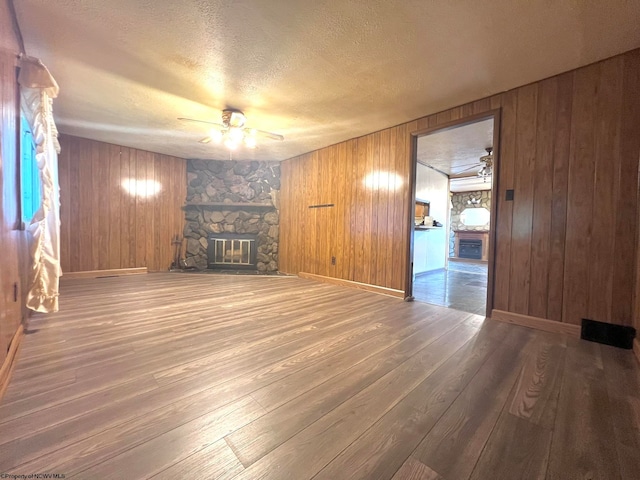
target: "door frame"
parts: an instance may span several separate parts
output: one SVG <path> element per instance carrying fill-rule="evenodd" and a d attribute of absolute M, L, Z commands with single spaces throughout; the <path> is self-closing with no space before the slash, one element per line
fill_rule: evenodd
<path fill-rule="evenodd" d="M 407 210 L 412 215 L 407 219 L 407 235 L 409 239 L 405 254 L 406 270 L 407 274 L 405 280 L 405 300 L 413 301 L 413 272 L 414 228 L 413 207 L 416 191 L 417 159 L 417 146 L 418 138 L 438 131 L 452 129 L 488 119 L 493 119 L 493 171 L 492 176 L 490 220 L 491 224 L 489 235 L 488 258 L 488 275 L 487 282 L 486 317 L 490 317 L 493 307 L 495 278 L 496 236 L 498 220 L 498 202 L 500 163 L 500 141 L 501 107 L 430 127 L 410 132 L 411 152 L 411 163 L 407 203 Z"/>

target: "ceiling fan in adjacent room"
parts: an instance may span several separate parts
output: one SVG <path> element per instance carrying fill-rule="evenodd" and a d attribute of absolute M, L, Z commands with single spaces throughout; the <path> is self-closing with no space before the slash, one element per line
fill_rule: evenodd
<path fill-rule="evenodd" d="M 480 157 L 479 161 L 484 164 L 478 172 L 477 175 L 482 178 L 485 183 L 488 178 L 492 176 L 493 170 L 493 162 L 492 147 L 487 147 L 486 149 L 487 155 Z"/>
<path fill-rule="evenodd" d="M 200 140 L 200 143 L 207 144 L 213 142 L 222 144 L 230 150 L 234 150 L 243 145 L 248 148 L 256 148 L 258 137 L 262 137 L 280 141 L 285 140 L 282 135 L 258 129 L 245 127 L 246 117 L 242 111 L 231 109 L 226 109 L 222 111 L 222 123 L 180 117 L 179 120 L 206 124 L 215 126 L 210 130 L 209 135 Z"/>
<path fill-rule="evenodd" d="M 456 177 L 468 177 L 463 173 L 480 168 L 477 172 L 477 177 L 481 177 L 485 183 L 492 176 L 493 170 L 493 160 L 492 147 L 488 147 L 484 150 L 488 153 L 485 155 L 480 157 L 478 161 L 467 168 L 456 173 Z"/>

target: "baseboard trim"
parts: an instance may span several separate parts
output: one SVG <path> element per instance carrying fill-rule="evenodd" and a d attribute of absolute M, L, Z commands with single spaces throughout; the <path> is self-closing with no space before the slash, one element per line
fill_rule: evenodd
<path fill-rule="evenodd" d="M 418 277 L 429 274 L 434 273 L 447 271 L 445 267 L 441 268 L 430 270 L 414 273 L 414 277 Z"/>
<path fill-rule="evenodd" d="M 493 309 L 490 316 L 494 320 L 554 333 L 566 334 L 575 337 L 580 338 L 582 328 L 578 325 L 569 324 L 546 319 Z"/>
<path fill-rule="evenodd" d="M 24 335 L 24 328 L 22 324 L 20 324 L 12 339 L 5 359 L 0 369 L 0 400 L 2 399 L 5 391 L 9 383 L 19 348 L 22 338 Z"/>
<path fill-rule="evenodd" d="M 640 363 L 640 340 L 639 342 L 638 338 L 635 338 L 633 342 L 633 351 L 638 362 Z"/>
<path fill-rule="evenodd" d="M 62 279 L 70 279 L 93 278 L 113 276 L 144 274 L 148 273 L 147 267 L 138 267 L 136 268 L 129 268 L 117 269 L 101 270 L 69 272 L 63 274 Z"/>
<path fill-rule="evenodd" d="M 405 295 L 404 291 L 368 284 L 347 280 L 303 272 L 298 272 L 298 277 L 302 278 L 343 286 L 354 288 L 403 299 Z"/>

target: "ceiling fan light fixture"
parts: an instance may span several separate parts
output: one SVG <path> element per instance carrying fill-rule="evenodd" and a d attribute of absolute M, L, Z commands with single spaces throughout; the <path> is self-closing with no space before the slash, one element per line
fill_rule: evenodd
<path fill-rule="evenodd" d="M 488 178 L 492 176 L 493 171 L 493 157 L 492 152 L 493 148 L 491 147 L 484 148 L 488 154 L 483 156 L 479 159 L 483 164 L 482 168 L 478 171 L 477 176 L 484 179 L 482 180 L 486 182 Z"/>
<path fill-rule="evenodd" d="M 257 144 L 255 137 L 251 136 L 248 136 L 244 138 L 244 142 L 246 147 L 252 149 L 256 148 Z"/>
<path fill-rule="evenodd" d="M 228 132 L 228 137 L 234 141 L 236 143 L 238 143 L 242 141 L 245 136 L 245 135 L 242 129 L 240 128 L 235 127 L 231 127 Z"/>
<path fill-rule="evenodd" d="M 246 118 L 242 111 L 231 109 L 226 109 L 222 111 L 222 123 L 179 117 L 178 120 L 208 124 L 218 127 L 210 130 L 210 134 L 199 142 L 206 144 L 213 142 L 216 143 L 221 143 L 230 150 L 234 150 L 243 145 L 248 148 L 253 149 L 257 147 L 258 136 L 264 136 L 273 140 L 283 141 L 284 137 L 278 134 L 253 128 L 245 128 Z"/>
<path fill-rule="evenodd" d="M 227 137 L 224 141 L 224 146 L 228 148 L 230 150 L 236 150 L 239 144 L 230 137 Z"/>
<path fill-rule="evenodd" d="M 223 134 L 224 133 L 219 130 L 215 129 L 211 129 L 210 134 L 212 141 L 216 143 L 220 143 L 223 139 Z"/>
<path fill-rule="evenodd" d="M 245 125 L 246 121 L 246 117 L 242 112 L 233 110 L 224 110 L 223 113 L 223 123 L 227 123 L 231 128 L 241 128 Z M 228 111 L 228 120 L 229 121 L 225 122 L 225 115 Z"/>

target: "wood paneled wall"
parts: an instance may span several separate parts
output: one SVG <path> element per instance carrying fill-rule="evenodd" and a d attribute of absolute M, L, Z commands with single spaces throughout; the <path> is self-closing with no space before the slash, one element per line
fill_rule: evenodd
<path fill-rule="evenodd" d="M 575 324 L 586 318 L 621 324 L 631 324 L 634 287 L 638 202 L 636 197 L 640 143 L 640 49 L 589 66 L 424 118 L 297 157 L 283 162 L 280 264 L 283 271 L 290 273 L 306 272 L 404 290 L 406 263 L 409 192 L 407 188 L 411 170 L 410 133 L 501 108 L 500 146 L 498 160 L 497 219 L 492 223 L 497 230 L 495 269 L 494 309 Z M 372 189 L 365 186 L 366 177 L 377 171 L 399 175 L 403 185 L 395 191 L 384 184 Z M 310 204 L 335 203 L 334 208 L 308 209 Z M 515 189 L 515 201 L 504 201 L 506 189 Z M 331 256 L 337 257 L 336 265 L 331 265 Z"/>
<path fill-rule="evenodd" d="M 19 111 L 16 60 L 20 50 L 18 40 L 13 28 L 8 2 L 4 0 L 0 0 L 0 189 L 0 250 L 1 254 L 0 269 L 0 366 L 7 357 L 7 347 L 19 328 L 21 319 L 29 313 L 24 306 L 28 282 L 29 266 L 28 240 L 26 232 L 20 229 L 20 202 L 18 148 Z M 14 288 L 17 288 L 17 297 L 14 299 Z"/>
<path fill-rule="evenodd" d="M 336 145 L 282 163 L 282 177 L 280 270 L 293 273 L 304 272 L 333 277 L 396 289 L 402 289 L 407 267 L 403 260 L 407 246 L 406 226 L 408 185 L 405 174 L 410 166 L 410 131 L 416 125 L 404 125 Z M 334 203 L 334 207 L 312 208 L 308 206 Z"/>
<path fill-rule="evenodd" d="M 60 141 L 62 150 L 59 159 L 59 170 L 61 194 L 61 259 L 63 272 L 70 272 L 145 267 L 150 271 L 168 270 L 173 260 L 172 238 L 177 235 L 182 236 L 184 213 L 182 209 L 186 196 L 186 160 L 178 158 L 71 136 L 62 135 Z M 137 194 L 128 192 L 125 185 L 150 188 Z M 160 187 L 157 194 L 151 194 L 155 184 Z"/>

